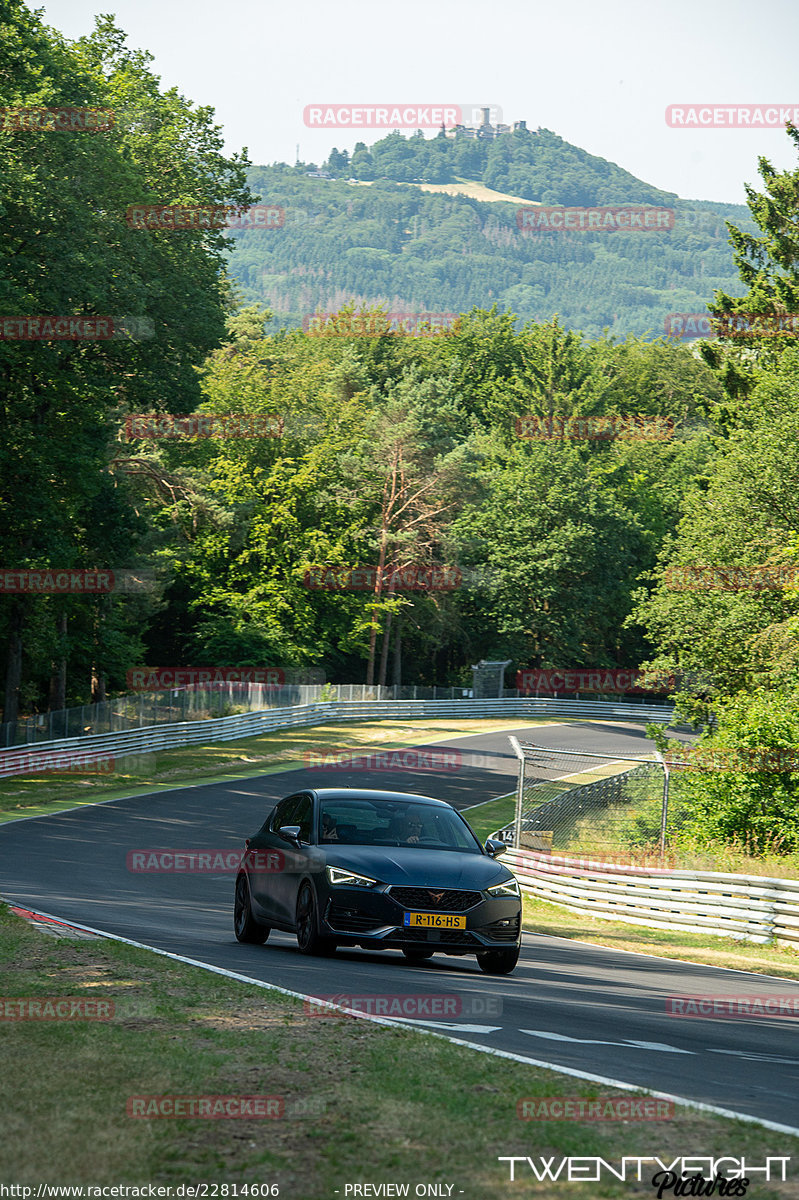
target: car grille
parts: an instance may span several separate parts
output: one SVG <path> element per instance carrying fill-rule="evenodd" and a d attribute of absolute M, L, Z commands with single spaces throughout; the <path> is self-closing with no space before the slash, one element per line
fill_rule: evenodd
<path fill-rule="evenodd" d="M 497 942 L 515 942 L 518 936 L 520 916 L 508 919 L 499 920 L 487 925 L 479 927 L 477 932 L 484 937 Z"/>
<path fill-rule="evenodd" d="M 391 897 L 405 908 L 453 912 L 462 912 L 473 907 L 482 901 L 483 897 L 479 891 L 472 891 L 449 889 L 432 889 L 417 887 L 396 887 L 389 890 Z"/>
<path fill-rule="evenodd" d="M 342 905 L 331 904 L 328 910 L 327 920 L 330 926 L 342 932 L 361 932 L 379 927 L 383 922 L 371 915 L 360 913 L 356 910 L 348 908 Z"/>
<path fill-rule="evenodd" d="M 404 928 L 399 932 L 399 936 L 402 941 L 425 943 L 430 945 L 439 944 L 451 944 L 466 945 L 481 944 L 471 932 L 462 930 L 434 930 L 435 935 L 432 942 L 427 936 L 429 930 Z"/>

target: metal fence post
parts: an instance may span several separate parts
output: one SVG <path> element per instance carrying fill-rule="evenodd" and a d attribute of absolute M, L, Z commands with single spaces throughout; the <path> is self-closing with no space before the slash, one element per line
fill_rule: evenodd
<path fill-rule="evenodd" d="M 516 849 L 521 849 L 521 831 L 525 770 L 525 756 L 518 741 L 512 734 L 509 739 L 519 762 L 517 784 L 516 806 L 514 824 L 514 845 Z"/>
<path fill-rule="evenodd" d="M 662 863 L 665 857 L 669 794 L 669 768 L 663 756 L 656 750 L 654 752 L 664 771 L 663 797 L 662 804 L 661 824 L 660 835 L 660 857 Z"/>

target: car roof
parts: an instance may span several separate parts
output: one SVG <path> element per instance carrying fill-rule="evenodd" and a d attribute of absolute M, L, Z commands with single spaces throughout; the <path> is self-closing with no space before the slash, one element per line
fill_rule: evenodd
<path fill-rule="evenodd" d="M 321 800 L 362 800 L 379 802 L 409 802 L 451 808 L 453 807 L 445 801 L 419 794 L 356 788 L 324 788 L 310 789 Z"/>

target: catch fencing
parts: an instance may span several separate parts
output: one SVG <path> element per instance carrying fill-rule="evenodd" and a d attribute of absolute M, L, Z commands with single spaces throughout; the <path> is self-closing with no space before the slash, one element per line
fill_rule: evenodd
<path fill-rule="evenodd" d="M 509 737 L 518 762 L 515 820 L 501 832 L 517 848 L 566 853 L 580 852 L 617 859 L 654 849 L 664 854 L 668 807 L 668 770 L 657 750 L 645 757 L 613 755 L 541 746 Z"/>
<path fill-rule="evenodd" d="M 141 755 L 182 746 L 214 743 L 251 737 L 279 729 L 315 725 L 328 722 L 375 720 L 412 720 L 462 718 L 544 719 L 560 717 L 609 720 L 670 722 L 674 709 L 661 705 L 617 704 L 600 701 L 585 702 L 505 698 L 507 699 L 325 701 L 280 708 L 270 708 L 231 716 L 186 722 L 166 722 L 151 726 L 49 741 L 36 745 L 0 750 L 0 776 L 30 775 L 53 770 L 59 756 L 72 753 L 80 756 L 105 755 L 120 760 L 129 755 Z"/>
<path fill-rule="evenodd" d="M 459 687 L 299 683 L 274 684 L 216 681 L 164 689 L 156 692 L 135 692 L 97 703 L 41 713 L 0 724 L 0 748 L 49 742 L 59 739 L 98 735 L 167 724 L 234 715 L 238 713 L 302 706 L 322 700 L 357 702 L 397 700 L 466 700 L 472 698 L 472 689 Z M 621 701 L 638 715 L 643 712 L 642 705 L 658 714 L 655 719 L 663 718 L 664 704 L 643 697 Z M 504 689 L 502 698 L 518 698 L 518 690 Z M 612 699 L 599 702 L 613 704 Z"/>

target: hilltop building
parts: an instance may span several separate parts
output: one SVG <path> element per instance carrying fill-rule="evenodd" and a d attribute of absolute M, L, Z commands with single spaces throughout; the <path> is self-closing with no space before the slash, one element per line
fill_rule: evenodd
<path fill-rule="evenodd" d="M 493 140 L 507 132 L 527 129 L 526 121 L 516 121 L 512 126 L 500 123 L 492 126 L 489 119 L 490 113 L 490 107 L 482 108 L 483 120 L 480 126 L 474 127 L 457 124 L 448 131 L 442 123 L 442 131 L 447 137 L 486 140 Z"/>

